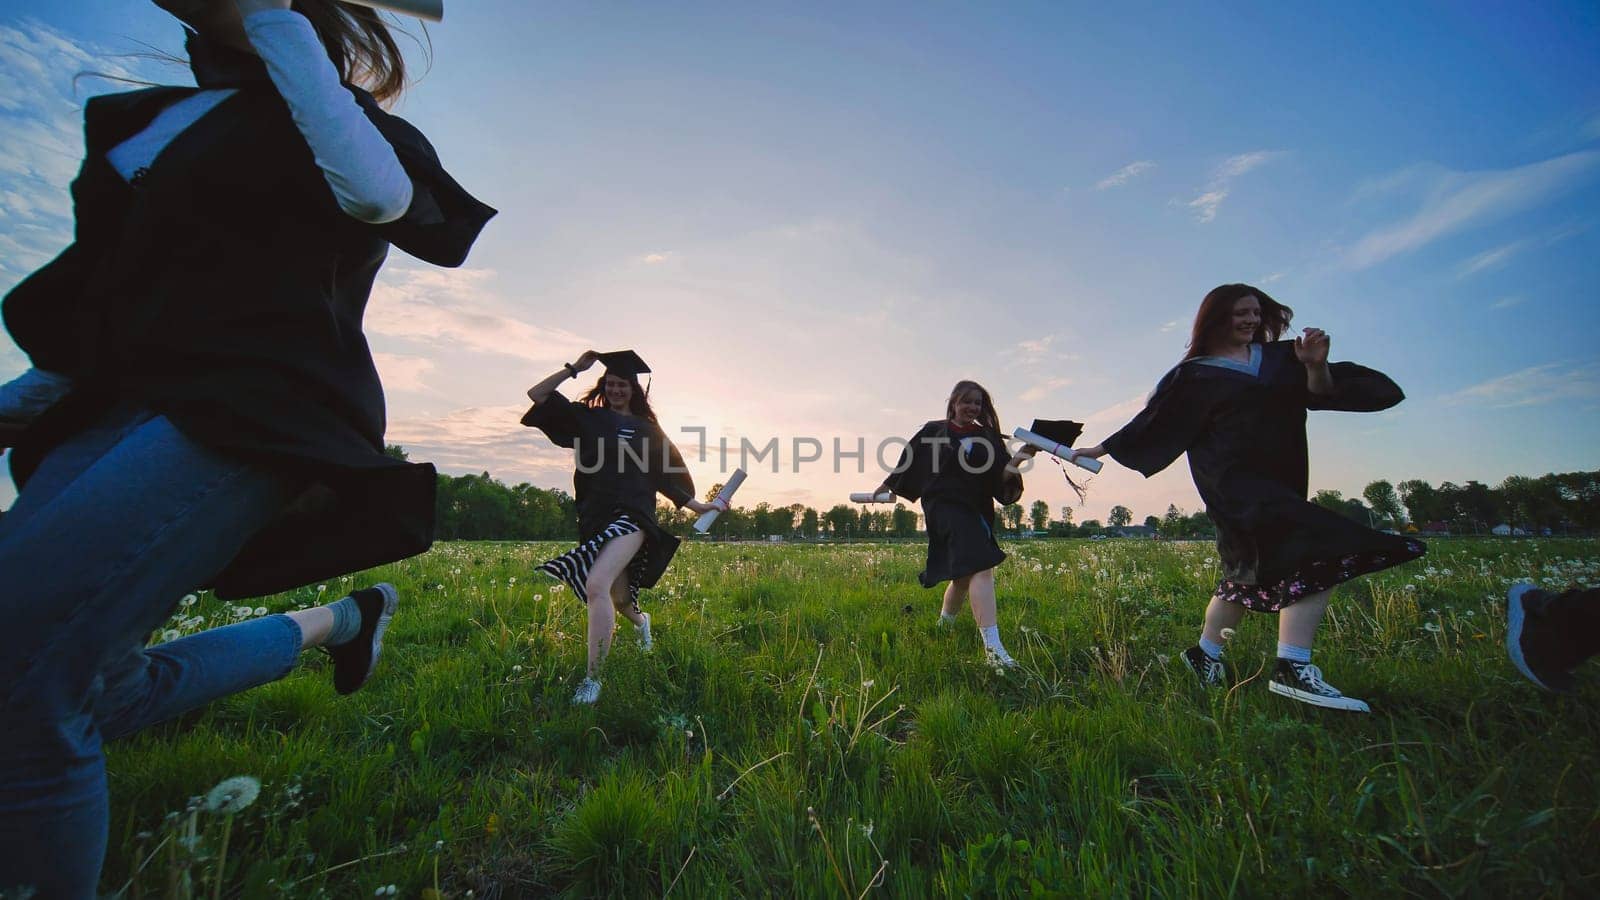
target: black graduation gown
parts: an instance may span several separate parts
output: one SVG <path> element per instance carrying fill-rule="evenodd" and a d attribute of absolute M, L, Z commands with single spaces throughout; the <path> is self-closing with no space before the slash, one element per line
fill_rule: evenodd
<path fill-rule="evenodd" d="M 909 501 L 921 500 L 929 542 L 927 562 L 918 580 L 925 588 L 992 568 L 1006 559 L 995 537 L 997 527 L 995 503 L 1012 504 L 1022 496 L 1021 475 L 1007 477 L 1004 469 L 1010 457 L 1002 434 L 986 426 L 967 436 L 953 434 L 948 420 L 928 421 L 911 440 L 883 486 Z M 965 452 L 966 464 L 957 456 Z"/>
<path fill-rule="evenodd" d="M 12 454 L 12 473 L 20 489 L 48 451 L 118 403 L 136 403 L 168 417 L 183 434 L 199 443 L 290 472 L 310 487 L 282 518 L 254 537 L 212 584 L 221 597 L 264 595 L 426 551 L 432 540 L 436 476 L 432 465 L 406 463 L 384 456 L 385 403 L 361 324 L 369 291 L 391 243 L 426 262 L 458 266 L 494 210 L 473 198 L 446 173 L 429 143 L 412 125 L 383 111 L 364 90 L 348 88 L 394 149 L 413 183 L 414 199 L 403 218 L 380 226 L 360 222 L 343 213 L 259 59 L 195 42 L 189 45 L 197 79 L 202 86 L 239 89 L 175 138 L 132 186 L 110 167 L 106 151 L 142 130 L 164 107 L 195 92 L 197 88 L 157 88 L 91 98 L 85 109 L 86 158 L 73 186 L 75 243 L 8 294 L 3 308 L 6 327 L 36 366 L 75 376 L 75 390 L 31 427 Z"/>
<path fill-rule="evenodd" d="M 1394 406 L 1405 397 L 1398 386 L 1384 374 L 1349 362 L 1332 363 L 1333 394 L 1314 395 L 1306 387 L 1307 370 L 1294 355 L 1292 340 L 1265 344 L 1258 375 L 1190 360 L 1174 368 L 1158 383 L 1144 410 L 1103 444 L 1116 461 L 1149 477 L 1162 470 L 1187 451 L 1193 480 L 1216 527 L 1224 580 L 1285 590 L 1297 577 L 1328 561 L 1351 557 L 1384 558 L 1391 565 L 1416 557 L 1415 542 L 1373 530 L 1308 501 L 1308 459 L 1305 426 L 1306 410 L 1378 411 Z"/>
<path fill-rule="evenodd" d="M 658 525 L 655 498 L 658 491 L 680 508 L 695 498 L 694 483 L 679 451 L 657 424 L 647 419 L 575 403 L 555 391 L 549 397 L 530 408 L 521 421 L 524 426 L 540 428 L 557 446 L 577 450 L 574 490 L 581 544 L 590 541 L 625 512 L 635 521 L 646 535 L 647 551 L 645 567 L 637 574 L 636 587 L 652 587 L 664 572 L 681 542 Z"/>

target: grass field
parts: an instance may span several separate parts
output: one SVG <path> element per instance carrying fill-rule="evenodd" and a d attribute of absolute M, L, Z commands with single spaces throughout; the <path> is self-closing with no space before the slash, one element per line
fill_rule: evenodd
<path fill-rule="evenodd" d="M 1228 648 L 1234 689 L 1202 693 L 1176 655 L 1192 642 L 1217 569 L 1208 543 L 1039 541 L 1011 544 L 998 574 L 1000 629 L 1023 671 L 1000 675 L 986 667 L 970 617 L 951 630 L 935 626 L 939 594 L 916 586 L 922 545 L 686 545 L 665 580 L 643 601 L 655 620 L 655 653 L 643 655 L 621 629 L 598 706 L 574 709 L 568 700 L 584 666 L 583 608 L 532 567 L 563 547 L 551 544 L 447 544 L 400 564 L 238 608 L 204 595 L 185 605 L 169 627 L 176 633 L 318 602 L 374 580 L 395 582 L 403 602 L 375 680 L 349 699 L 335 696 L 324 657 L 309 653 L 293 675 L 110 747 L 112 833 L 103 889 L 133 895 L 349 897 L 706 896 L 1593 896 L 1600 892 L 1600 662 L 1572 697 L 1541 696 L 1504 661 L 1503 598 L 1510 580 L 1531 576 L 1552 587 L 1600 583 L 1600 543 L 1552 541 L 1435 541 L 1427 558 L 1338 589 L 1316 656 L 1333 684 L 1372 703 L 1371 716 L 1315 710 L 1266 692 L 1275 623 L 1252 615 Z M 213 784 L 239 774 L 260 779 L 260 797 L 232 817 L 195 808 Z"/>

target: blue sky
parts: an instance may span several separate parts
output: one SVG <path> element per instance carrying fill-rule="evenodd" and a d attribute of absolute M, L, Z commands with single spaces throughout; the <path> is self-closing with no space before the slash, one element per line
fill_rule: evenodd
<path fill-rule="evenodd" d="M 1409 397 L 1386 414 L 1313 416 L 1312 487 L 1357 492 L 1372 478 L 1485 481 L 1600 465 L 1600 312 L 1600 8 L 1592 4 L 838 4 L 524 4 L 457 1 L 430 33 L 434 66 L 397 111 L 425 129 L 459 180 L 501 210 L 462 271 L 434 270 L 396 253 L 369 308 L 368 330 L 390 393 L 391 438 L 450 472 L 484 471 L 549 487 L 570 485 L 568 458 L 516 424 L 523 389 L 584 348 L 634 346 L 655 366 L 654 399 L 664 423 L 781 445 L 781 473 L 754 472 L 740 499 L 828 506 L 877 482 L 878 473 L 791 465 L 792 438 L 904 437 L 941 412 L 951 384 L 969 376 L 988 385 L 1007 428 L 1035 417 L 1088 419 L 1091 442 L 1122 423 L 1180 354 L 1198 300 L 1218 282 L 1254 282 L 1333 335 L 1333 355 L 1388 371 Z M 121 57 L 141 41 L 176 50 L 178 29 L 154 6 L 94 0 L 65 4 L 21 0 L 0 18 L 0 287 L 7 287 L 66 242 L 65 190 L 81 151 L 75 108 L 104 82 L 70 81 L 76 71 L 124 68 L 178 80 L 187 74 Z M 1095 480 L 1079 521 L 1126 503 L 1140 516 L 1199 504 L 1182 463 L 1149 482 L 1112 464 Z M 1065 482 L 1049 470 L 1030 478 L 1027 501 L 1068 502 Z M 0 376 L 22 369 L 22 355 L 3 345 Z M 721 479 L 713 459 L 693 465 L 702 485 Z"/>

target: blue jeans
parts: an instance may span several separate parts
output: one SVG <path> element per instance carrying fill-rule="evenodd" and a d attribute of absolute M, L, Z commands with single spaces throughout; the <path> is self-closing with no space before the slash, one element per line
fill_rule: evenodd
<path fill-rule="evenodd" d="M 130 733 L 237 691 L 281 678 L 291 669 L 300 651 L 300 627 L 286 616 L 275 615 L 213 630 L 146 649 L 145 638 L 168 619 L 181 596 L 216 575 L 253 535 L 285 507 L 295 483 L 280 473 L 209 450 L 187 439 L 166 419 L 141 410 L 119 409 L 50 453 L 0 523 L 0 625 L 7 639 L 0 660 L 0 891 L 31 885 L 39 898 L 93 898 L 106 847 L 109 811 L 102 741 Z"/>

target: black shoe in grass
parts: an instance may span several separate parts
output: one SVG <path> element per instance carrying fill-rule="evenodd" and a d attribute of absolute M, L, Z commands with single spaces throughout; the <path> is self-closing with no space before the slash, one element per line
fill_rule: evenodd
<path fill-rule="evenodd" d="M 1323 680 L 1320 668 L 1310 663 L 1301 663 L 1279 658 L 1276 669 L 1269 684 L 1270 692 L 1319 707 L 1365 713 L 1370 712 L 1370 707 L 1364 701 L 1344 696 L 1340 691 Z"/>
<path fill-rule="evenodd" d="M 1225 668 L 1220 660 L 1209 655 L 1198 645 L 1194 645 L 1183 652 L 1182 657 L 1184 663 L 1199 679 L 1202 685 L 1208 688 L 1222 687 L 1226 680 Z"/>
<path fill-rule="evenodd" d="M 1515 584 L 1508 593 L 1507 646 L 1508 655 L 1519 673 L 1544 690 L 1563 693 L 1571 690 L 1574 682 L 1572 675 L 1556 660 L 1571 655 L 1562 644 L 1568 637 L 1558 625 L 1554 625 L 1548 615 L 1554 597 L 1529 583 Z"/>
<path fill-rule="evenodd" d="M 361 611 L 361 627 L 356 637 L 349 641 L 326 649 L 334 664 L 334 685 L 337 693 L 347 695 L 359 690 L 367 681 L 374 670 L 382 649 L 383 636 L 398 606 L 398 593 L 391 584 L 382 583 L 350 593 Z"/>

